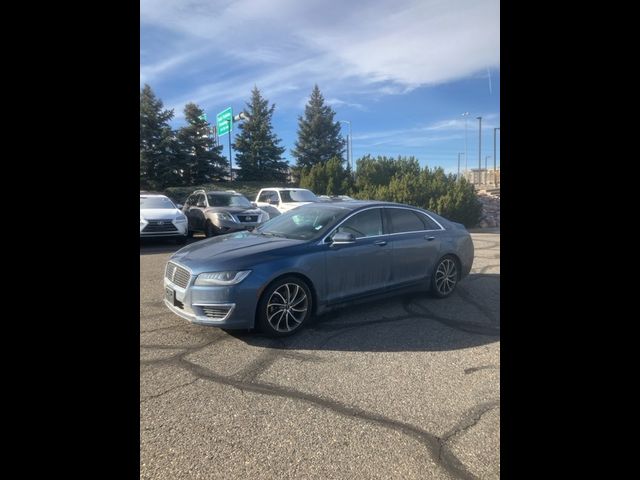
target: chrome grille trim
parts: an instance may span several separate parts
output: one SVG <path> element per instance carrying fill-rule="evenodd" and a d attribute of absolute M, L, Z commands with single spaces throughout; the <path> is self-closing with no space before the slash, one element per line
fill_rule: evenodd
<path fill-rule="evenodd" d="M 143 228 L 143 232 L 151 232 L 155 233 L 158 232 L 172 232 L 179 231 L 173 223 L 172 219 L 155 219 L 153 220 L 147 220 L 148 224 Z"/>
<path fill-rule="evenodd" d="M 186 269 L 172 262 L 168 262 L 165 271 L 165 277 L 172 283 L 182 288 L 186 288 L 189 283 L 191 276 L 190 272 Z"/>
<path fill-rule="evenodd" d="M 214 321 L 224 321 L 228 319 L 231 315 L 235 308 L 236 304 L 233 303 L 229 304 L 194 304 L 194 307 L 202 308 L 202 314 L 208 318 Z"/>

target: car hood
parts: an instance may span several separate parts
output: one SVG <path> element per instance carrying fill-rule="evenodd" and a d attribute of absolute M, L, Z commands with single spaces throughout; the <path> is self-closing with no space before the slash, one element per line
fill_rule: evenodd
<path fill-rule="evenodd" d="M 208 271 L 214 271 L 219 268 L 232 269 L 239 269 L 250 268 L 251 264 L 260 263 L 285 255 L 288 248 L 302 244 L 305 241 L 275 237 L 271 237 L 244 231 L 211 238 L 191 244 L 177 251 L 170 259 L 187 267 L 195 274 Z"/>
<path fill-rule="evenodd" d="M 174 208 L 170 208 L 168 209 L 140 209 L 140 216 L 145 219 L 149 220 L 166 219 L 173 219 L 177 215 L 183 213 L 179 210 Z"/>

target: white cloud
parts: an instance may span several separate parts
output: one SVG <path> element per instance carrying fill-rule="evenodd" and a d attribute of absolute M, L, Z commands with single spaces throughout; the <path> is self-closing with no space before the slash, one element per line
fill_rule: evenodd
<path fill-rule="evenodd" d="M 200 80 L 200 84 L 185 95 L 169 101 L 176 104 L 187 100 L 214 103 L 220 98 L 230 102 L 232 94 L 244 96 L 254 84 L 273 93 L 292 91 L 292 86 L 307 96 L 314 82 L 320 84 L 323 91 L 338 101 L 341 91 L 359 88 L 383 95 L 401 94 L 421 86 L 442 83 L 486 72 L 487 67 L 499 68 L 499 0 L 412 0 L 353 2 L 333 0 L 140 0 L 141 28 L 161 29 L 180 40 L 164 59 L 161 52 L 155 52 L 156 63 L 141 65 L 141 81 L 161 80 L 186 67 L 201 68 L 213 62 L 226 66 Z M 239 73 L 228 72 L 233 67 L 239 68 Z M 154 46 L 144 44 L 145 53 Z"/>

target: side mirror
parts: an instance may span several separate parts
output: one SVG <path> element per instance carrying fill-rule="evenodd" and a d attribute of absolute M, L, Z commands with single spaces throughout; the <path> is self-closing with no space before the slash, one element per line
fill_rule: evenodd
<path fill-rule="evenodd" d="M 332 245 L 348 244 L 355 243 L 356 239 L 353 233 L 346 232 L 338 232 L 333 235 L 332 240 Z"/>
<path fill-rule="evenodd" d="M 182 205 L 184 204 L 176 204 L 177 209 L 182 210 L 184 206 Z"/>
<path fill-rule="evenodd" d="M 256 208 L 257 208 L 257 206 L 256 202 L 250 202 L 253 207 Z"/>

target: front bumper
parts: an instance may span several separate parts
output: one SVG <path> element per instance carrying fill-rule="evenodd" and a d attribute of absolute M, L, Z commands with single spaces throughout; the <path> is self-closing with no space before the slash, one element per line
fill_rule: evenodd
<path fill-rule="evenodd" d="M 164 303 L 173 313 L 194 324 L 234 329 L 249 329 L 254 327 L 255 315 L 257 305 L 259 286 L 248 282 L 251 275 L 237 285 L 227 286 L 194 286 L 195 275 L 191 275 L 186 288 L 182 288 L 164 277 L 165 296 Z M 167 287 L 175 292 L 175 304 L 168 300 L 166 295 Z M 215 319 L 208 315 L 212 312 L 226 312 L 223 317 Z"/>
<path fill-rule="evenodd" d="M 261 222 L 237 222 L 225 221 L 215 220 L 214 225 L 218 234 L 234 233 L 235 232 L 247 230 L 251 230 L 261 225 Z"/>
<path fill-rule="evenodd" d="M 172 237 L 183 237 L 187 235 L 188 223 L 186 222 L 175 222 L 171 224 L 176 228 L 176 230 L 152 231 L 145 231 L 147 224 L 143 225 L 140 230 L 140 238 L 149 238 Z"/>

